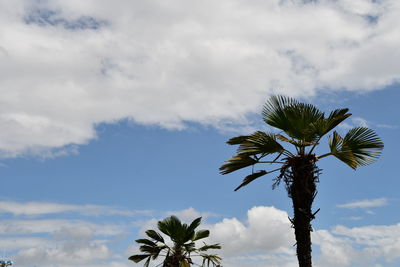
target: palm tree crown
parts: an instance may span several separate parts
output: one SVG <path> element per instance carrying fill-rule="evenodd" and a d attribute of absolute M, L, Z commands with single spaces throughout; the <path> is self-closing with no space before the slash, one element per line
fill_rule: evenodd
<path fill-rule="evenodd" d="M 162 264 L 163 267 L 190 267 L 192 263 L 192 256 L 197 256 L 202 258 L 202 266 L 219 266 L 221 259 L 220 257 L 214 254 L 206 254 L 205 252 L 210 249 L 219 249 L 222 247 L 218 244 L 209 245 L 205 244 L 197 249 L 194 242 L 209 237 L 210 232 L 207 230 L 202 230 L 196 231 L 196 228 L 201 224 L 201 217 L 194 220 L 190 225 L 184 224 L 175 216 L 172 216 L 158 222 L 158 229 L 164 234 L 169 237 L 172 242 L 172 245 L 167 244 L 163 236 L 155 230 L 148 230 L 144 233 L 151 239 L 139 239 L 135 241 L 141 245 L 139 250 L 145 254 L 132 255 L 129 259 L 137 263 L 146 259 L 144 267 L 148 267 L 151 259 L 155 260 L 160 256 L 166 257 L 165 258 Z"/>
<path fill-rule="evenodd" d="M 252 173 L 244 178 L 243 182 L 234 191 L 269 173 L 279 171 L 280 173 L 275 179 L 273 188 L 283 180 L 289 195 L 293 202 L 294 216 L 291 221 L 295 229 L 297 244 L 297 253 L 300 266 L 311 266 L 311 246 L 310 233 L 311 227 L 310 222 L 316 214 L 311 212 L 312 203 L 317 193 L 316 186 L 320 172 L 316 165 L 317 161 L 328 156 L 334 156 L 349 166 L 354 169 L 371 163 L 379 157 L 384 146 L 383 143 L 374 131 L 365 127 L 356 127 L 348 131 L 343 138 L 336 130 L 328 137 L 329 152 L 321 155 L 315 155 L 314 150 L 323 137 L 351 115 L 346 108 L 333 110 L 328 116 L 312 104 L 302 103 L 292 98 L 281 96 L 273 96 L 266 103 L 263 108 L 262 114 L 264 122 L 273 127 L 279 129 L 280 133 L 269 133 L 257 131 L 250 135 L 238 136 L 230 139 L 226 142 L 231 145 L 238 145 L 237 153 L 220 167 L 221 174 L 227 174 L 243 168 L 252 166 Z M 280 166 L 269 170 L 254 171 L 254 166 L 261 163 Z M 282 144 L 291 144 L 293 149 L 289 150 Z M 274 156 L 267 161 L 263 158 Z"/>

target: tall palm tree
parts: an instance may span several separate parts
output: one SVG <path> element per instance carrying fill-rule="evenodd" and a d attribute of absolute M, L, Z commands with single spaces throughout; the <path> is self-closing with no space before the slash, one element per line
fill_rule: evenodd
<path fill-rule="evenodd" d="M 196 248 L 194 242 L 208 237 L 210 233 L 208 230 L 202 230 L 196 231 L 196 228 L 201 224 L 201 217 L 194 220 L 190 225 L 184 224 L 175 216 L 172 216 L 158 222 L 158 229 L 172 240 L 171 244 L 167 244 L 162 235 L 154 230 L 148 230 L 144 233 L 151 239 L 139 239 L 135 241 L 141 245 L 139 250 L 145 254 L 132 255 L 129 259 L 137 263 L 146 259 L 143 267 L 148 267 L 151 259 L 155 260 L 160 256 L 166 257 L 165 258 L 162 264 L 163 267 L 190 267 L 193 263 L 191 258 L 197 256 L 202 258 L 202 265 L 198 266 L 214 266 L 219 267 L 220 265 L 221 258 L 214 254 L 206 254 L 205 252 L 211 249 L 222 249 L 219 244 L 208 245 L 204 243 L 202 247 Z"/>
<path fill-rule="evenodd" d="M 269 173 L 278 172 L 278 176 L 274 180 L 273 189 L 283 180 L 289 197 L 292 199 L 294 215 L 290 220 L 295 230 L 295 235 L 297 243 L 297 256 L 300 267 L 307 267 L 312 266 L 311 253 L 311 222 L 319 210 L 313 213 L 312 208 L 313 201 L 317 193 L 316 184 L 319 180 L 320 169 L 316 165 L 317 161 L 328 156 L 334 156 L 355 170 L 359 166 L 370 164 L 379 157 L 384 146 L 382 142 L 375 132 L 365 127 L 358 127 L 351 129 L 342 137 L 338 132 L 334 131 L 328 138 L 329 152 L 321 155 L 315 155 L 314 150 L 324 136 L 351 115 L 346 108 L 334 110 L 327 116 L 312 104 L 301 103 L 294 99 L 283 96 L 272 96 L 266 103 L 263 108 L 262 114 L 264 122 L 273 127 L 282 130 L 278 133 L 269 133 L 257 131 L 250 135 L 233 137 L 226 142 L 230 145 L 239 145 L 237 154 L 223 164 L 220 168 L 221 174 L 227 174 L 246 167 L 252 167 L 252 173 L 244 178 L 243 182 L 234 191 Z M 279 165 L 271 170 L 254 170 L 255 164 Z M 282 144 L 292 145 L 292 151 L 286 148 Z M 273 156 L 267 160 L 263 158 Z"/>

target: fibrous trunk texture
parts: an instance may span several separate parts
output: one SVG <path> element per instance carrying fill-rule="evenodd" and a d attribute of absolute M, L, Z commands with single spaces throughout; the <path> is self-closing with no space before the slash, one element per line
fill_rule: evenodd
<path fill-rule="evenodd" d="M 183 256 L 179 254 L 173 254 L 166 258 L 163 264 L 163 267 L 180 267 L 180 261 L 182 260 Z"/>
<path fill-rule="evenodd" d="M 316 189 L 316 183 L 318 180 L 319 171 L 315 164 L 316 159 L 314 155 L 309 155 L 307 156 L 298 156 L 291 159 L 289 163 L 290 169 L 291 182 L 287 184 L 289 196 L 292 198 L 294 212 L 294 216 L 291 221 L 295 230 L 295 235 L 297 243 L 297 254 L 299 265 L 301 267 L 311 267 L 312 265 L 311 233 L 312 229 L 311 225 L 311 221 L 314 217 L 312 210 L 312 204 L 317 192 Z"/>

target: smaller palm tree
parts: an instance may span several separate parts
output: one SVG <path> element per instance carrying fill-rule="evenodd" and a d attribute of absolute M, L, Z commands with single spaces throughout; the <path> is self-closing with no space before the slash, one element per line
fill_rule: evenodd
<path fill-rule="evenodd" d="M 191 257 L 202 257 L 202 265 L 195 264 L 202 267 L 209 266 L 213 266 L 220 267 L 221 258 L 214 254 L 209 254 L 205 253 L 210 249 L 222 249 L 219 244 L 208 245 L 203 242 L 203 246 L 196 248 L 195 240 L 196 241 L 209 237 L 210 232 L 207 230 L 202 230 L 196 231 L 196 228 L 201 224 L 201 217 L 194 220 L 190 225 L 184 224 L 175 216 L 171 216 L 158 222 L 158 229 L 172 240 L 171 244 L 167 244 L 161 234 L 153 230 L 148 230 L 144 233 L 151 239 L 138 239 L 135 241 L 141 245 L 139 249 L 144 254 L 139 254 L 129 257 L 129 259 L 137 263 L 146 260 L 143 267 L 148 267 L 151 260 L 154 260 L 161 256 L 165 257 L 164 261 L 159 266 L 162 264 L 163 267 L 190 267 L 193 262 Z"/>

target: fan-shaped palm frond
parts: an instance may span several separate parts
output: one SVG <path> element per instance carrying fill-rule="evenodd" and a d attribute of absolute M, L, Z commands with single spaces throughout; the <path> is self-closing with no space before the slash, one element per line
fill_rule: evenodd
<path fill-rule="evenodd" d="M 158 229 L 166 235 L 170 237 L 173 242 L 182 243 L 182 240 L 186 237 L 184 236 L 183 235 L 184 231 L 183 226 L 180 220 L 175 216 L 171 216 L 159 222 L 158 223 Z"/>
<path fill-rule="evenodd" d="M 195 241 L 209 237 L 210 232 L 208 231 L 210 230 L 200 230 L 198 231 L 197 231 L 192 239 L 192 241 Z"/>
<path fill-rule="evenodd" d="M 246 167 L 253 165 L 258 161 L 254 159 L 249 156 L 245 155 L 236 155 L 238 156 L 233 156 L 230 160 L 226 161 L 220 168 L 221 174 L 227 174 Z"/>
<path fill-rule="evenodd" d="M 313 123 L 312 122 L 312 127 L 319 137 L 322 137 L 346 119 L 352 115 L 349 113 L 347 108 L 342 108 L 344 109 L 337 109 L 331 112 L 329 116 L 327 118 L 323 118 Z"/>
<path fill-rule="evenodd" d="M 159 242 L 164 243 L 164 239 L 163 238 L 160 234 L 153 230 L 148 230 L 145 232 L 147 236 L 148 236 L 154 240 Z"/>
<path fill-rule="evenodd" d="M 264 132 L 257 131 L 243 140 L 240 144 L 238 150 L 238 154 L 251 155 L 263 154 L 266 155 L 278 152 L 282 152 L 284 149 L 276 140 L 276 134 L 268 134 Z"/>
<path fill-rule="evenodd" d="M 282 96 L 272 96 L 264 106 L 262 113 L 264 121 L 268 124 L 276 128 L 283 130 L 289 137 L 308 142 L 315 141 L 318 136 L 312 124 L 324 118 L 324 113 L 322 112 L 312 104 L 301 103 L 294 99 Z"/>
<path fill-rule="evenodd" d="M 291 153 L 283 148 L 283 146 L 277 142 L 277 135 L 258 131 L 251 135 L 245 136 L 240 136 L 229 139 L 227 143 L 233 145 L 239 145 L 237 151 L 237 155 L 233 156 L 230 160 L 226 161 L 220 168 L 221 174 L 225 174 L 256 164 L 262 158 L 268 155 L 275 153 L 282 153 L 287 155 L 291 155 Z"/>
<path fill-rule="evenodd" d="M 381 154 L 381 150 L 383 149 L 384 145 L 383 143 L 374 131 L 365 127 L 357 127 L 348 131 L 344 138 L 343 138 L 335 131 L 329 139 L 330 153 L 354 169 L 355 169 L 359 166 L 367 165 L 375 161 Z"/>

